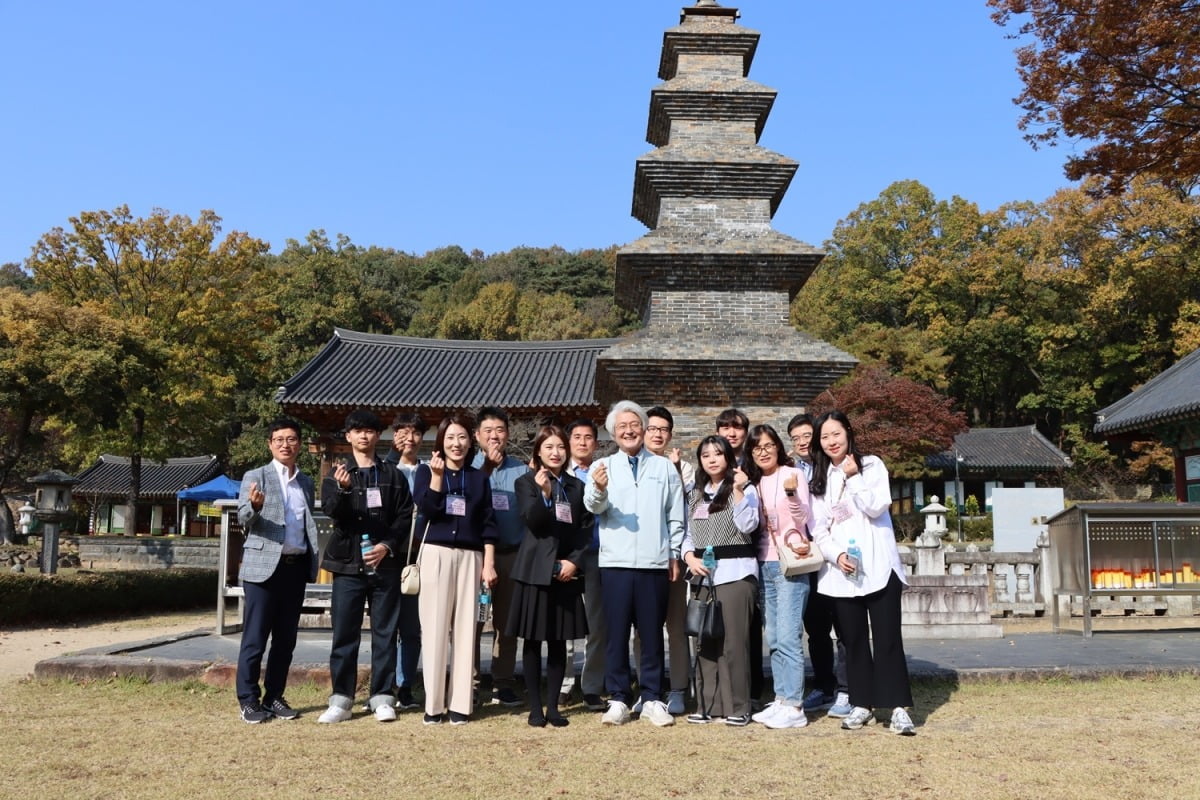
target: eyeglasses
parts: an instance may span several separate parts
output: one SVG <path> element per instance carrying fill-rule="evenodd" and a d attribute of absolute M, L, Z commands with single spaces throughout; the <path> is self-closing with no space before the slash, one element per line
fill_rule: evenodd
<path fill-rule="evenodd" d="M 750 451 L 754 454 L 765 454 L 776 451 L 778 447 L 773 443 L 768 443 L 754 446 Z"/>
<path fill-rule="evenodd" d="M 644 428 L 640 422 L 632 422 L 628 423 L 623 423 L 615 426 L 615 431 L 620 432 L 626 431 L 639 432 Z"/>
<path fill-rule="evenodd" d="M 301 440 L 297 437 L 291 436 L 292 437 L 278 438 L 271 438 L 270 443 L 274 445 L 297 445 Z"/>
<path fill-rule="evenodd" d="M 672 431 L 669 427 L 659 426 L 648 426 L 644 429 L 647 433 L 658 434 L 668 434 Z"/>

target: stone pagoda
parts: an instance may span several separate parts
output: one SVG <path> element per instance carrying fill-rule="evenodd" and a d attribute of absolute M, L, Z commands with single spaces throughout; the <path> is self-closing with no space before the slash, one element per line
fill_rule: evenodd
<path fill-rule="evenodd" d="M 683 446 L 713 431 L 713 418 L 722 408 L 739 407 L 755 422 L 769 422 L 782 431 L 787 419 L 857 364 L 851 355 L 798 331 L 789 324 L 789 304 L 825 254 L 810 245 L 773 230 L 771 221 L 797 169 L 798 163 L 757 144 L 777 92 L 747 78 L 761 34 L 737 25 L 738 11 L 707 0 L 682 10 L 680 25 L 665 31 L 658 75 L 664 82 L 651 91 L 647 139 L 656 149 L 637 159 L 632 212 L 651 232 L 617 251 L 615 288 L 617 303 L 639 311 L 644 328 L 601 352 L 596 365 L 596 398 L 605 405 L 620 399 L 668 406 L 676 416 L 676 443 Z"/>

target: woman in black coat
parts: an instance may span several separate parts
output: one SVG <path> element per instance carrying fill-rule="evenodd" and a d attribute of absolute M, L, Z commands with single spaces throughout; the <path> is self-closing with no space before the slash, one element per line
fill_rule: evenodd
<path fill-rule="evenodd" d="M 543 426 L 533 443 L 533 470 L 517 479 L 514 487 L 518 511 L 527 529 L 517 553 L 511 575 L 516 584 L 505 634 L 524 639 L 523 666 L 530 711 L 528 721 L 531 726 L 566 726 L 569 722 L 558 712 L 557 697 L 566 670 L 566 641 L 587 636 L 580 565 L 592 535 L 593 517 L 583 506 L 584 484 L 566 469 L 568 461 L 567 436 L 558 426 Z M 548 702 L 543 712 L 541 685 L 541 642 L 547 643 L 547 668 Z"/>

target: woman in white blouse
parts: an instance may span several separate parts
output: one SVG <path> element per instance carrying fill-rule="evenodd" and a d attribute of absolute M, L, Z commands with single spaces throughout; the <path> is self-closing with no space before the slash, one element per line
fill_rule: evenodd
<path fill-rule="evenodd" d="M 759 524 L 759 499 L 745 473 L 737 467 L 733 449 L 725 438 L 713 435 L 702 440 L 696 453 L 702 469 L 697 485 L 688 496 L 688 524 L 682 546 L 684 561 L 693 575 L 704 579 L 698 591 L 706 598 L 711 591 L 720 605 L 724 628 L 723 638 L 698 642 L 698 711 L 687 718 L 689 723 L 704 724 L 722 716 L 726 725 L 741 727 L 750 723 L 750 626 L 758 591 L 756 549 Z M 704 556 L 710 550 L 717 563 L 711 571 L 704 566 Z"/>
<path fill-rule="evenodd" d="M 818 592 L 834 598 L 835 610 L 847 653 L 847 676 L 852 713 L 842 721 L 842 728 L 853 731 L 875 722 L 874 708 L 891 708 L 891 731 L 908 736 L 916 732 L 906 708 L 913 704 L 901 632 L 901 597 L 906 581 L 889 512 L 892 499 L 887 469 L 879 457 L 862 455 L 857 448 L 853 429 L 847 416 L 836 409 L 819 417 L 814 427 L 815 454 L 811 491 L 815 538 L 826 561 L 818 580 Z"/>

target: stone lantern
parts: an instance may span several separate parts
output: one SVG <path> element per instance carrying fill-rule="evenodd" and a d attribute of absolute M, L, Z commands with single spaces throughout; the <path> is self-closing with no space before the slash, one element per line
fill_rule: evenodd
<path fill-rule="evenodd" d="M 939 546 L 942 538 L 948 530 L 946 519 L 948 508 L 939 503 L 937 495 L 932 495 L 930 503 L 919 511 L 925 516 L 925 523 L 924 530 L 919 539 L 928 542 L 923 546 Z"/>
<path fill-rule="evenodd" d="M 57 572 L 59 528 L 70 512 L 72 486 L 78 482 L 75 478 L 59 470 L 50 470 L 29 480 L 36 488 L 34 516 L 43 523 L 41 561 L 41 573 L 46 574 L 53 574 Z"/>

